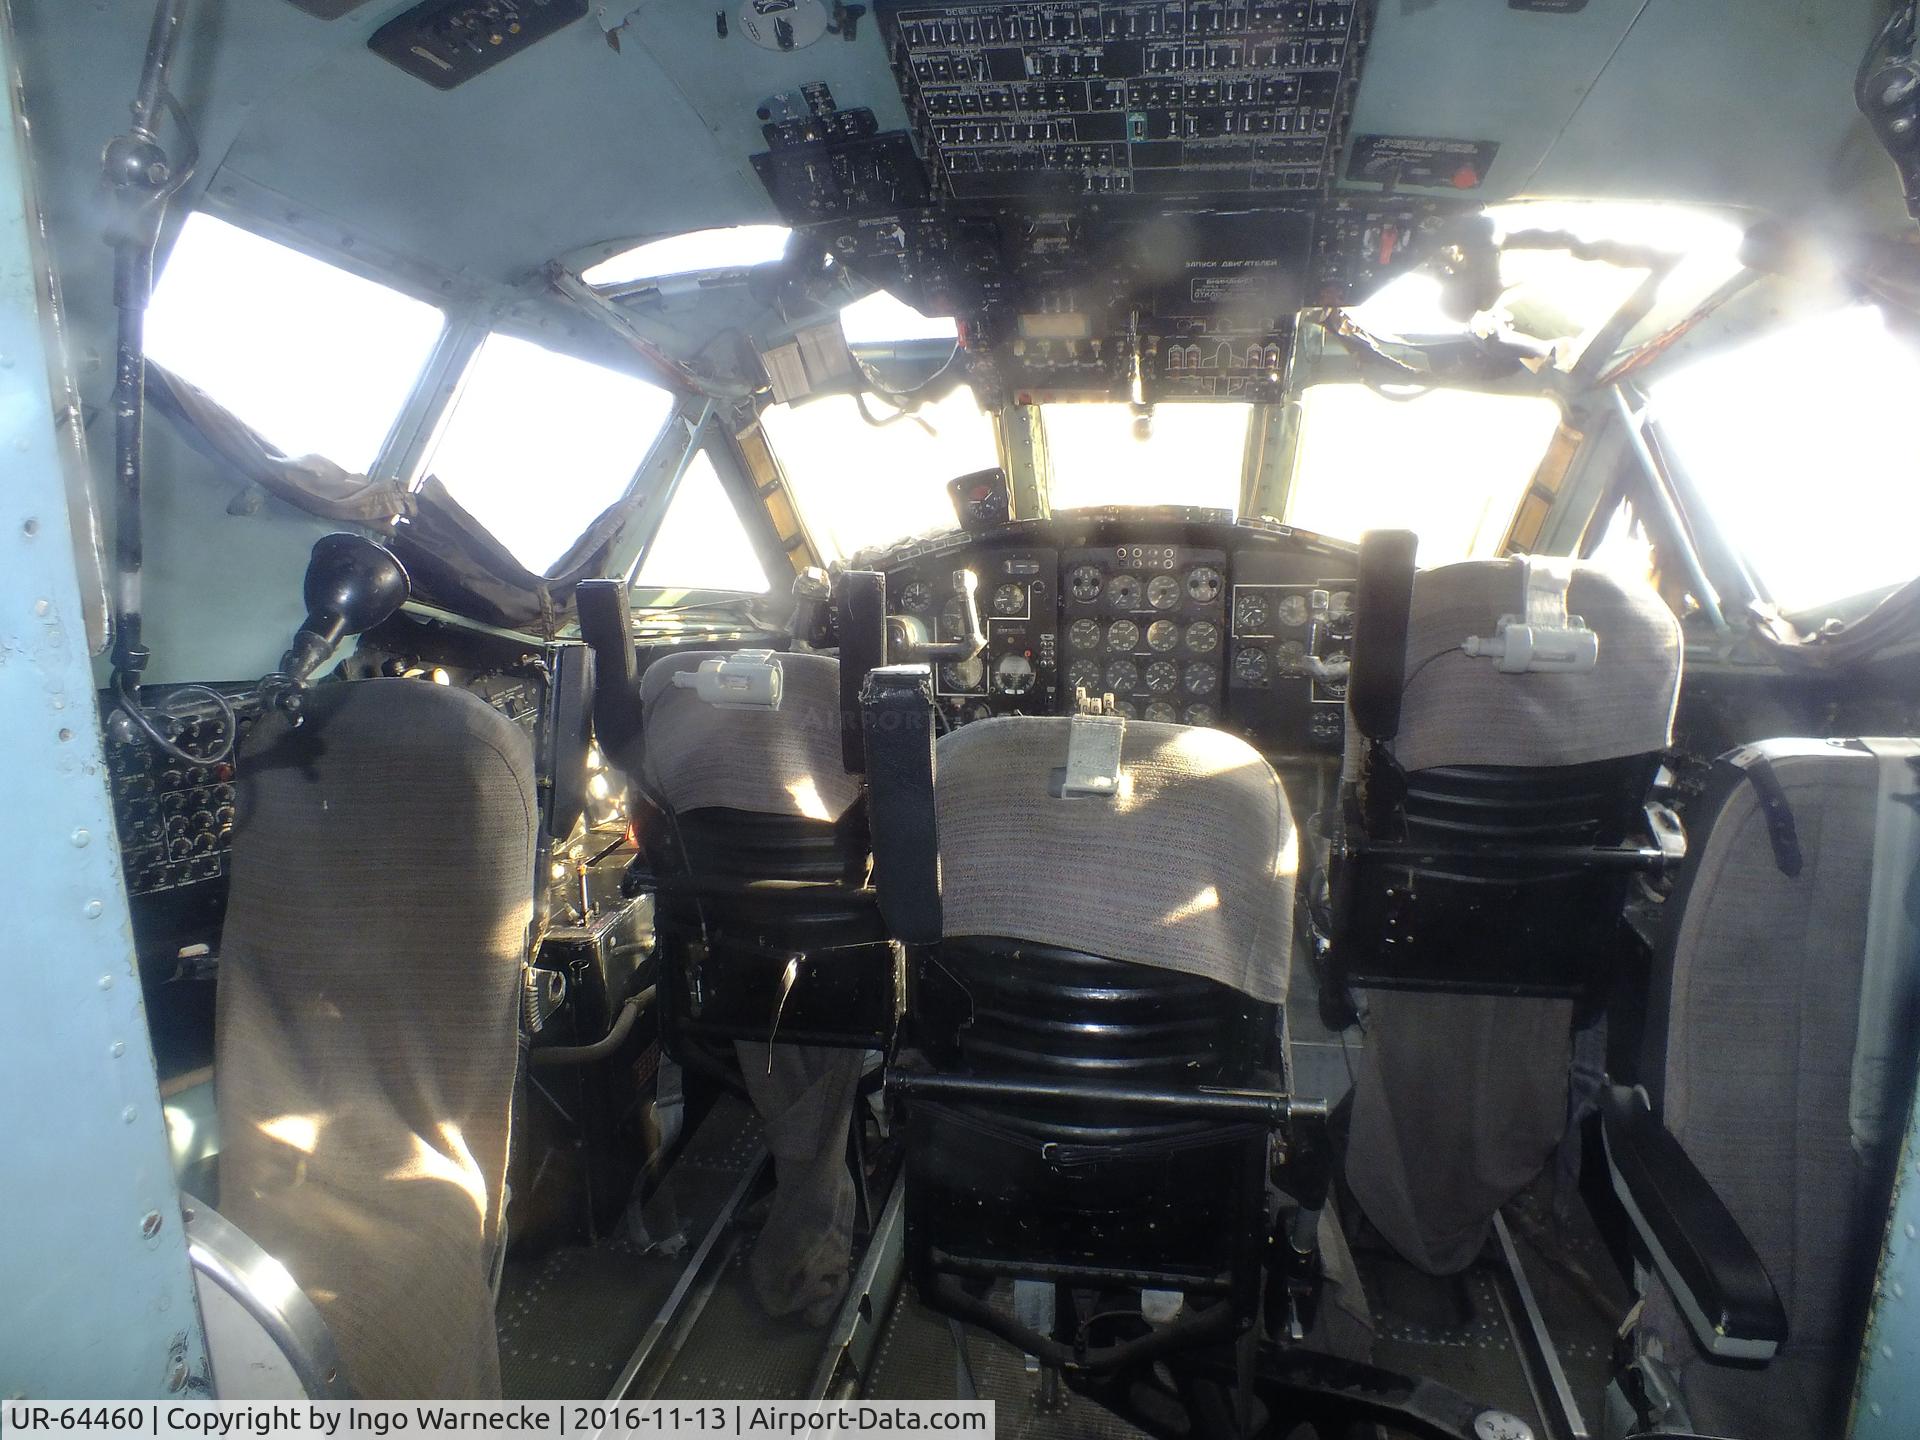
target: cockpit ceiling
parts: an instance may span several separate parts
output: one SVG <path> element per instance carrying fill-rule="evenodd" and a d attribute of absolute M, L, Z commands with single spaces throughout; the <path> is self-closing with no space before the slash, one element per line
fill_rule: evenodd
<path fill-rule="evenodd" d="M 735 18 L 725 39 L 716 33 L 717 0 L 598 0 L 587 16 L 454 91 L 434 90 L 369 52 L 367 37 L 409 6 L 381 0 L 326 22 L 279 0 L 191 0 L 179 88 L 200 129 L 204 184 L 284 196 L 292 209 L 323 215 L 354 236 L 491 288 L 519 284 L 552 257 L 615 249 L 639 237 L 775 218 L 748 156 L 765 148 L 756 111 L 768 97 L 824 80 L 841 107 L 871 107 L 882 131 L 908 123 L 875 16 L 862 19 L 851 42 L 831 35 L 785 54 L 754 45 Z M 1852 103 L 1852 76 L 1884 7 L 1869 0 L 1484 0 L 1379 0 L 1350 133 L 1472 141 L 1492 154 L 1476 199 L 1539 195 L 1686 200 L 1884 228 L 1903 222 L 1897 180 Z M 122 125 L 151 10 L 145 0 L 15 0 L 30 103 L 50 110 L 40 131 L 56 162 L 92 173 L 101 140 Z"/>

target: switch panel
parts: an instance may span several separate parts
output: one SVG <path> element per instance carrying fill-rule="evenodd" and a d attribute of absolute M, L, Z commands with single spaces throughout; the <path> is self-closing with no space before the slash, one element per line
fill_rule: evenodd
<path fill-rule="evenodd" d="M 955 0 L 941 5 L 893 1 L 879 8 L 893 66 L 924 148 L 947 195 L 962 200 L 1134 194 L 1150 196 L 1244 194 L 1271 200 L 1322 194 L 1332 172 L 1371 15 L 1370 0 L 1141 0 L 1120 4 L 1083 0 Z"/>
<path fill-rule="evenodd" d="M 369 48 L 406 72 L 443 91 L 456 88 L 587 14 L 590 0 L 430 0 L 403 13 L 376 31 L 368 42 Z"/>

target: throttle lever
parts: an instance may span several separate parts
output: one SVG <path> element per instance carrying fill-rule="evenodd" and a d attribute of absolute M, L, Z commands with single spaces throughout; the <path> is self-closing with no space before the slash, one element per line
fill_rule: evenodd
<path fill-rule="evenodd" d="M 958 640 L 932 641 L 919 638 L 912 625 L 890 626 L 889 660 L 894 663 L 957 662 L 975 659 L 986 647 L 987 639 L 981 619 L 977 601 L 978 579 L 972 570 L 963 568 L 953 571 L 953 589 L 963 600 L 964 633 Z"/>

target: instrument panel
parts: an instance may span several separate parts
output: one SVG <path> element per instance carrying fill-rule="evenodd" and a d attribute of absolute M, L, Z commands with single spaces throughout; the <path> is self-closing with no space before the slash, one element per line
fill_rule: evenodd
<path fill-rule="evenodd" d="M 855 559 L 854 564 L 886 574 L 889 611 L 927 635 L 953 640 L 964 632 L 963 609 L 953 581 L 956 570 L 973 570 L 987 645 L 978 659 L 936 666 L 935 693 L 943 714 L 954 726 L 1000 714 L 1072 714 L 1078 691 L 1112 695 L 1117 712 L 1133 718 L 1229 728 L 1268 752 L 1339 751 L 1344 741 L 1345 683 L 1314 673 L 1313 658 L 1334 666 L 1345 660 L 1353 628 L 1354 550 L 1341 542 L 1265 522 L 1232 522 L 1220 512 L 1167 507 L 1153 510 L 1111 509 L 1044 521 L 1014 522 L 988 533 L 942 535 Z"/>

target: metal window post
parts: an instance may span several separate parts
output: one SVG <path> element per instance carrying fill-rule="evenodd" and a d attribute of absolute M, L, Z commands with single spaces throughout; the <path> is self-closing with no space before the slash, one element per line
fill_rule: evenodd
<path fill-rule="evenodd" d="M 203 1336 L 168 1149 L 118 857 L 53 408 L 42 314 L 45 260 L 35 245 L 33 175 L 18 99 L 11 14 L 0 10 L 0 74 L 7 82 L 8 134 L 0 145 L 0 448 L 8 458 L 0 498 L 0 749 L 9 770 L 6 803 L 0 810 L 0 870 L 7 888 L 6 1004 L 0 1004 L 0 1129 L 7 1155 L 0 1205 L 0 1396 L 108 1399 L 179 1395 L 199 1388 L 207 1372 Z"/>

